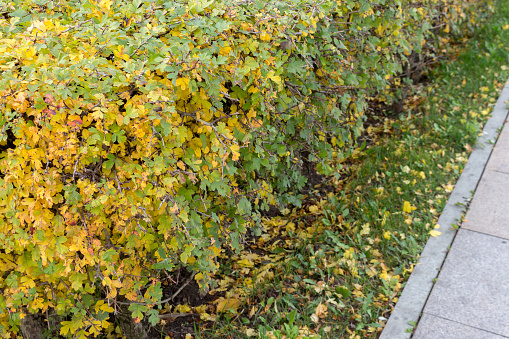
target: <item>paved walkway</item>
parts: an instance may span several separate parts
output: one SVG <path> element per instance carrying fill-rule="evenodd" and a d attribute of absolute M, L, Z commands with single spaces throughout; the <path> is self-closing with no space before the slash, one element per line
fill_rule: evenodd
<path fill-rule="evenodd" d="M 412 338 L 417 339 L 494 339 L 509 338 L 509 128 L 506 124 L 490 157 L 462 225 L 455 238 L 435 284 L 423 310 L 422 315 Z"/>

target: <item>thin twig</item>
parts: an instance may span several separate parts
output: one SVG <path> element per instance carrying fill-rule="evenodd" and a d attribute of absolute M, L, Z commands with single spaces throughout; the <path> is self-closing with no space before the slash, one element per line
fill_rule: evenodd
<path fill-rule="evenodd" d="M 161 319 L 166 319 L 170 318 L 171 319 L 175 319 L 180 317 L 193 316 L 200 316 L 200 314 L 194 313 L 170 313 L 168 314 L 160 314 L 159 317 Z"/>
<path fill-rule="evenodd" d="M 196 273 L 193 273 L 182 285 L 169 299 L 173 301 L 176 296 L 191 282 L 194 277 Z"/>
<path fill-rule="evenodd" d="M 184 283 L 179 289 L 178 291 L 174 293 L 171 297 L 168 298 L 155 303 L 148 303 L 132 301 L 133 302 L 123 302 L 117 301 L 115 302 L 121 305 L 129 305 L 133 304 L 146 305 L 158 305 L 163 304 L 167 302 L 172 301 L 191 281 L 194 277 L 196 273 L 193 273 Z"/>

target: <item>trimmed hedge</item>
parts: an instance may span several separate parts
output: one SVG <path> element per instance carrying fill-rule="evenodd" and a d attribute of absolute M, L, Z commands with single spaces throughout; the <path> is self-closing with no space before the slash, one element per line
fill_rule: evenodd
<path fill-rule="evenodd" d="M 271 205 L 299 204 L 299 193 L 307 183 L 306 165 L 325 175 L 332 173 L 331 164 L 348 157 L 360 135 L 369 100 L 375 97 L 390 104 L 404 93 L 403 83 L 431 57 L 440 38 L 475 20 L 488 1 L 439 0 L 253 1 L 111 1 L 39 1 L 0 1 L 3 16 L 0 20 L 0 284 L 1 332 L 37 326 L 33 313 L 54 314 L 61 335 L 83 338 L 99 334 L 112 325 L 110 315 L 127 312 L 134 319 L 117 316 L 125 335 L 145 335 L 145 319 L 155 326 L 163 296 L 162 284 L 178 266 L 187 266 L 203 289 L 207 288 L 222 246 L 240 249 L 247 227 L 255 233 L 260 213 Z"/>

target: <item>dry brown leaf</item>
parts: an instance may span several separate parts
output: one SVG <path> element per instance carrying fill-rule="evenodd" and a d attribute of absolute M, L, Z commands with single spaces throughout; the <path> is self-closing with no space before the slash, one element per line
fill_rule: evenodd
<path fill-rule="evenodd" d="M 328 312 L 327 305 L 321 303 L 316 307 L 315 312 L 315 313 L 319 318 L 323 318 L 326 317 Z"/>

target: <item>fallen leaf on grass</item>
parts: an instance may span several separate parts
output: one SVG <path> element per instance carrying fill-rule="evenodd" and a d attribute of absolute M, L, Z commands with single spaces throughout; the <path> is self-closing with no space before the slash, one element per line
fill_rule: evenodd
<path fill-rule="evenodd" d="M 207 313 L 201 313 L 200 315 L 200 319 L 204 321 L 210 321 L 215 322 L 217 320 L 217 316 L 215 315 L 211 315 Z"/>
<path fill-rule="evenodd" d="M 186 304 L 182 305 L 178 305 L 175 309 L 175 313 L 187 313 L 191 312 L 191 308 L 187 305 Z"/>
<path fill-rule="evenodd" d="M 257 334 L 255 330 L 250 328 L 251 329 L 246 329 L 246 335 L 249 337 L 256 336 Z"/>
<path fill-rule="evenodd" d="M 449 193 L 450 191 L 451 193 L 454 188 L 454 185 L 450 184 L 444 186 L 445 191 Z"/>
<path fill-rule="evenodd" d="M 439 229 L 440 227 L 441 226 L 437 224 L 434 228 L 434 230 L 432 230 L 428 233 L 433 237 L 436 237 L 440 235 L 442 233 L 436 229 Z"/>
<path fill-rule="evenodd" d="M 200 314 L 205 313 L 206 313 L 206 311 L 208 307 L 208 305 L 206 304 L 202 304 L 204 305 L 197 306 L 195 309 L 196 312 Z"/>
<path fill-rule="evenodd" d="M 321 303 L 316 307 L 315 312 L 316 316 L 320 317 L 318 318 L 323 318 L 327 316 L 327 306 L 324 304 Z"/>
<path fill-rule="evenodd" d="M 237 264 L 241 266 L 241 267 L 245 267 L 250 268 L 254 267 L 254 263 L 251 261 L 245 258 L 239 261 L 237 261 Z"/>
<path fill-rule="evenodd" d="M 428 233 L 433 237 L 436 237 L 442 234 L 441 233 L 440 231 L 439 231 L 433 230 Z"/>
<path fill-rule="evenodd" d="M 361 230 L 360 233 L 361 236 L 366 235 L 368 235 L 370 232 L 370 224 L 368 223 L 364 225 Z"/>
<path fill-rule="evenodd" d="M 403 212 L 410 213 L 412 212 L 412 208 L 410 202 L 406 201 L 405 201 L 403 205 Z"/>
<path fill-rule="evenodd" d="M 249 316 L 252 316 L 250 317 L 255 316 L 253 315 L 257 313 L 255 312 L 259 309 L 257 307 L 253 306 L 250 311 Z"/>
<path fill-rule="evenodd" d="M 320 281 L 314 286 L 313 287 L 316 293 L 321 293 L 324 289 L 326 286 L 325 287 L 325 283 L 324 281 Z"/>
<path fill-rule="evenodd" d="M 240 301 L 232 297 L 228 298 L 221 297 L 214 302 L 217 304 L 217 311 L 218 313 L 230 311 L 230 312 L 237 313 L 238 308 L 240 307 L 241 303 Z"/>

